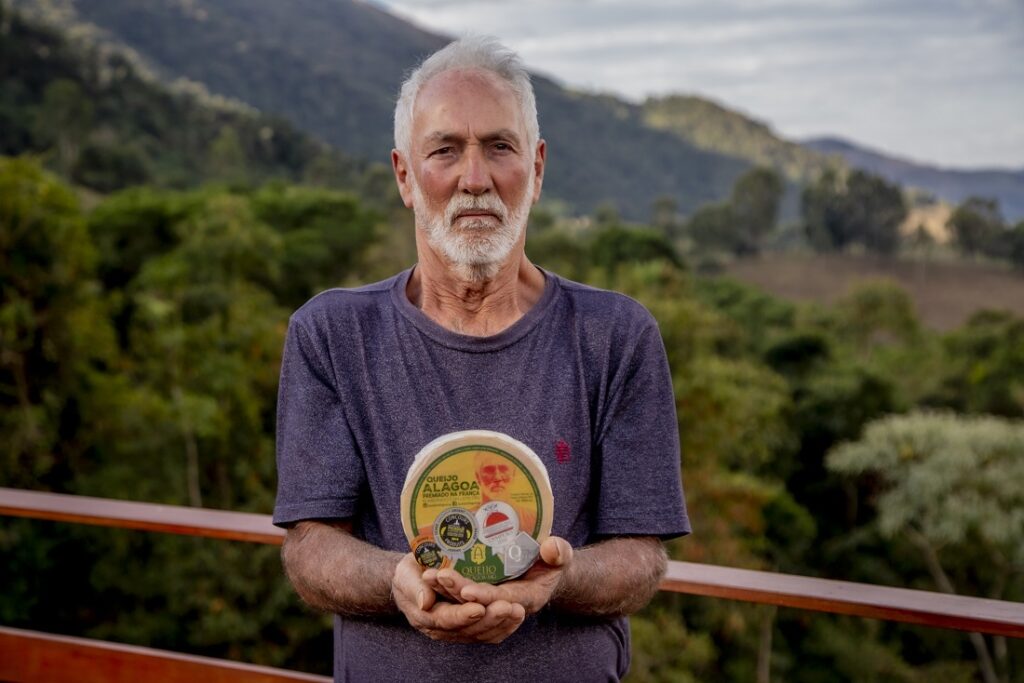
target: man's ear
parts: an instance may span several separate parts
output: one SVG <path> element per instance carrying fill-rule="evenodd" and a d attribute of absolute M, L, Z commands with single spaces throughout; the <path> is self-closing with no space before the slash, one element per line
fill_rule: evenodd
<path fill-rule="evenodd" d="M 540 199 L 546 160 L 546 140 L 540 139 L 537 144 L 533 166 L 534 166 L 534 174 L 533 203 L 537 203 Z"/>
<path fill-rule="evenodd" d="M 394 173 L 399 192 L 405 206 L 411 209 L 413 208 L 413 194 L 411 182 L 410 171 L 405 159 L 397 149 L 393 149 L 391 153 L 391 159 Z"/>

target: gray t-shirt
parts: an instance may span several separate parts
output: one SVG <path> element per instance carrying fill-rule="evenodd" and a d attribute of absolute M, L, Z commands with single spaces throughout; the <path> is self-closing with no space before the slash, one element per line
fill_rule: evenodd
<path fill-rule="evenodd" d="M 566 538 L 575 548 L 614 535 L 656 535 L 667 539 L 690 532 L 682 490 L 675 404 L 664 347 L 655 320 L 639 303 L 623 295 L 584 286 L 547 273 L 543 297 L 516 323 L 495 336 L 473 337 L 451 332 L 432 321 L 409 301 L 405 293 L 411 269 L 382 282 L 351 290 L 332 289 L 313 298 L 291 317 L 282 365 L 277 429 L 278 492 L 273 521 L 281 527 L 305 519 L 350 518 L 357 536 L 389 551 L 409 551 L 400 518 L 400 495 L 407 470 L 422 447 L 439 436 L 460 430 L 485 429 L 504 433 L 530 446 L 544 462 L 551 480 L 555 503 L 552 533 Z M 526 620 L 516 633 L 498 646 L 439 643 L 413 630 L 403 617 L 335 620 L 335 679 L 358 681 L 546 680 L 618 680 L 629 666 L 629 634 L 627 620 L 574 617 L 546 609 Z"/>

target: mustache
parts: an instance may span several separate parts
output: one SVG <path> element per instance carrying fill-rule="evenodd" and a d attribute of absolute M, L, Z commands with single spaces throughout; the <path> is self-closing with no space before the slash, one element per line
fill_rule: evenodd
<path fill-rule="evenodd" d="M 503 223 L 507 222 L 508 212 L 502 201 L 495 195 L 472 196 L 466 195 L 455 195 L 449 202 L 445 211 L 445 222 L 450 227 L 461 213 L 482 211 L 493 214 Z"/>

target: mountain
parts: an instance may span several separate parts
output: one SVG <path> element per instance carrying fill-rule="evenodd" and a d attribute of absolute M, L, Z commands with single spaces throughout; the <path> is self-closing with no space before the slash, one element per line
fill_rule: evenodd
<path fill-rule="evenodd" d="M 699 148 L 744 159 L 756 164 L 775 168 L 791 181 L 802 184 L 812 180 L 827 167 L 836 165 L 835 160 L 806 147 L 779 137 L 768 125 L 705 98 L 689 95 L 671 95 L 664 97 L 648 98 L 642 105 L 643 120 L 650 127 L 671 132 Z"/>
<path fill-rule="evenodd" d="M 909 187 L 920 188 L 950 203 L 958 203 L 970 196 L 976 196 L 997 199 L 1004 215 L 1011 223 L 1024 219 L 1024 170 L 965 170 L 947 169 L 890 156 L 839 138 L 826 137 L 807 140 L 802 143 L 805 147 L 823 154 L 839 156 L 851 166 L 882 176 L 893 182 Z"/>
<path fill-rule="evenodd" d="M 0 155 L 40 154 L 49 166 L 80 186 L 104 193 L 141 182 L 180 188 L 212 180 L 261 182 L 273 178 L 296 180 L 327 173 L 332 179 L 354 177 L 357 168 L 323 143 L 301 132 L 285 121 L 234 105 L 169 90 L 147 78 L 119 52 L 92 47 L 68 40 L 60 31 L 26 18 L 0 0 Z"/>
<path fill-rule="evenodd" d="M 56 21 L 96 44 L 130 48 L 142 66 L 170 83 L 185 79 L 215 94 L 243 102 L 263 112 L 281 116 L 350 155 L 387 163 L 391 142 L 393 102 L 404 73 L 448 39 L 420 29 L 372 5 L 352 0 L 95 0 L 18 0 L 17 4 L 50 21 Z M 628 219 L 647 219 L 655 199 L 670 195 L 684 214 L 728 195 L 734 180 L 752 164 L 749 160 L 700 148 L 673 132 L 649 127 L 642 108 L 605 96 L 573 92 L 544 77 L 535 77 L 541 128 L 549 147 L 549 164 L 545 181 L 545 196 L 565 200 L 575 211 L 588 212 L 610 199 Z"/>
<path fill-rule="evenodd" d="M 346 154 L 386 165 L 391 147 L 393 104 L 402 76 L 425 55 L 443 45 L 448 38 L 418 28 L 369 3 L 354 0 L 13 0 L 16 5 L 63 26 L 101 53 L 112 47 L 130 53 L 135 70 L 192 92 L 208 93 L 214 102 L 233 101 L 286 120 Z M 735 179 L 753 165 L 770 165 L 781 171 L 788 181 L 784 215 L 795 217 L 798 187 L 830 164 L 859 166 L 900 183 L 919 187 L 955 203 L 969 195 L 996 196 L 1010 219 L 1024 215 L 1023 172 L 951 171 L 913 164 L 836 141 L 817 141 L 801 146 L 780 138 L 767 125 L 718 104 L 693 96 L 656 97 L 637 105 L 606 95 L 573 91 L 545 77 L 534 76 L 542 132 L 550 147 L 544 197 L 564 201 L 574 212 L 590 212 L 608 200 L 629 220 L 646 220 L 656 199 L 670 196 L 683 214 L 727 196 Z"/>

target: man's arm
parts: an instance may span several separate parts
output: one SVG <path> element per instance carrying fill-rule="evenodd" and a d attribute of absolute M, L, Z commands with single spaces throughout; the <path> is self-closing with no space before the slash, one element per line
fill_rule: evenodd
<path fill-rule="evenodd" d="M 542 544 L 540 560 L 520 579 L 496 585 L 474 583 L 450 569 L 424 571 L 423 578 L 432 588 L 455 599 L 487 605 L 498 599 L 521 604 L 529 615 L 549 604 L 555 609 L 589 616 L 608 617 L 625 615 L 639 610 L 653 597 L 666 568 L 666 555 L 660 540 L 654 537 L 639 536 L 611 538 L 574 551 L 563 539 L 551 537 Z"/>
<path fill-rule="evenodd" d="M 350 616 L 370 616 L 396 613 L 398 609 L 392 598 L 392 578 L 401 559 L 401 554 L 383 550 L 351 536 L 351 523 L 347 521 L 302 521 L 288 529 L 282 550 L 282 559 L 286 573 L 297 593 L 308 605 L 320 610 Z"/>
<path fill-rule="evenodd" d="M 657 537 L 641 536 L 611 538 L 577 550 L 551 601 L 553 608 L 569 612 L 594 616 L 619 616 L 631 614 L 645 606 L 656 593 L 667 566 L 667 555 L 661 542 Z"/>
<path fill-rule="evenodd" d="M 403 554 L 383 550 L 351 536 L 351 523 L 344 521 L 329 522 L 303 521 L 289 529 L 282 550 L 282 559 L 287 575 L 301 598 L 314 608 L 349 616 L 370 616 L 402 613 L 413 627 L 433 639 L 457 642 L 500 642 L 517 629 L 526 616 L 523 607 L 498 598 L 486 606 L 478 603 L 455 604 L 435 601 L 436 595 L 422 579 L 422 571 L 411 553 Z"/>

